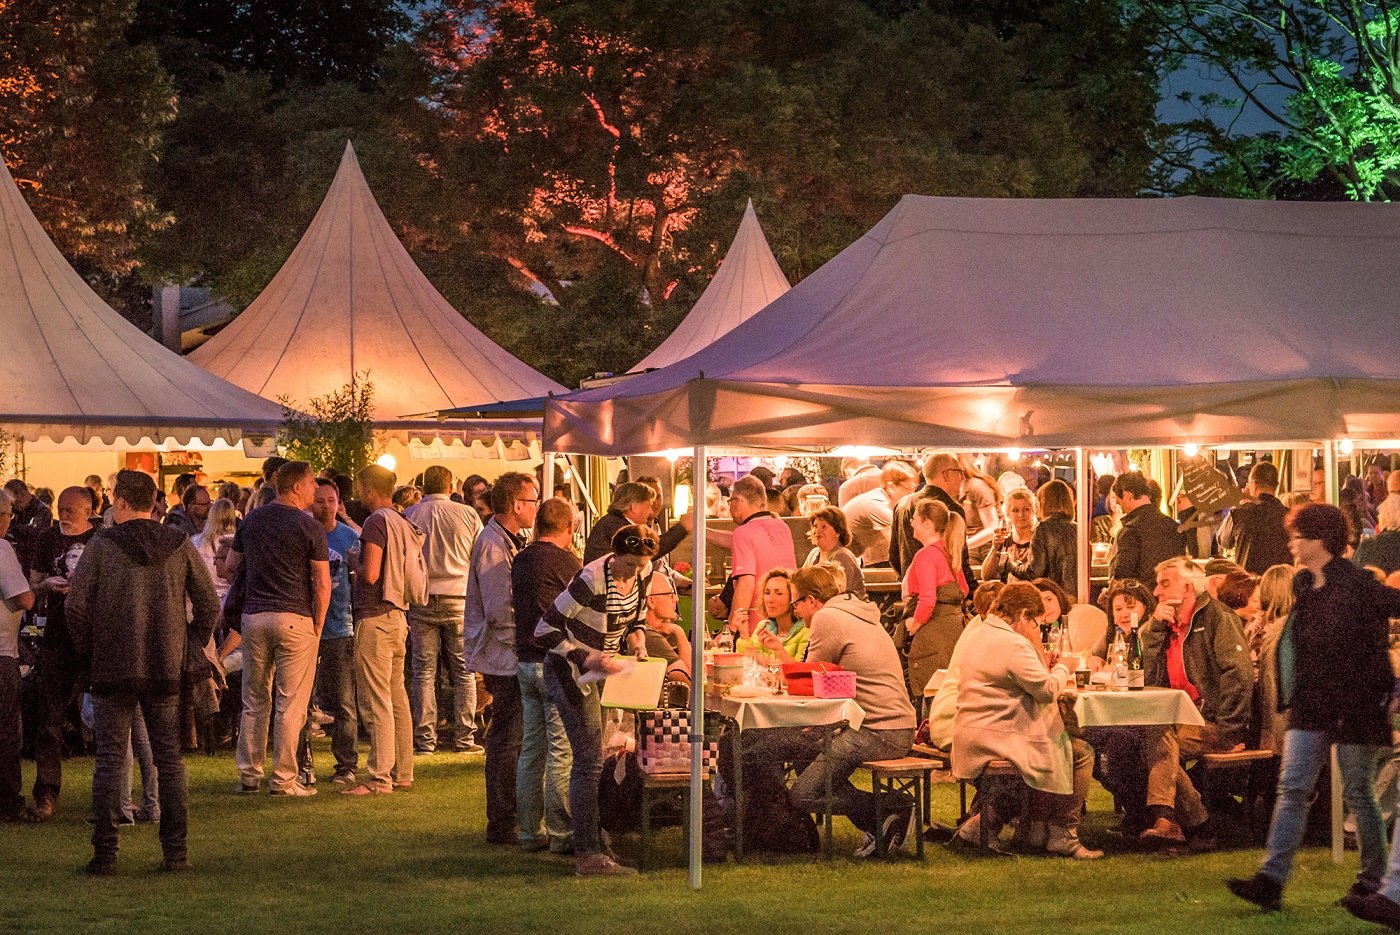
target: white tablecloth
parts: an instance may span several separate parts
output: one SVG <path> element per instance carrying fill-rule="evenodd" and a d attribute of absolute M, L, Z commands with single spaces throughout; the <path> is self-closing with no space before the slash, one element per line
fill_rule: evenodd
<path fill-rule="evenodd" d="M 1076 693 L 1075 709 L 1081 727 L 1136 726 L 1179 724 L 1202 726 L 1205 722 L 1185 691 L 1167 688 L 1145 688 L 1137 691 L 1080 691 Z"/>
<path fill-rule="evenodd" d="M 836 724 L 844 721 L 857 730 L 863 722 L 865 712 L 853 699 L 782 695 L 757 698 L 736 699 L 725 695 L 706 694 L 706 708 L 733 719 L 741 730 L 760 728 L 799 727 Z"/>

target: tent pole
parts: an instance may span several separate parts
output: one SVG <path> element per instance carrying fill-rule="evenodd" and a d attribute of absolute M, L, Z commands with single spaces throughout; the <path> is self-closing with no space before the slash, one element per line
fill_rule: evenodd
<path fill-rule="evenodd" d="M 554 465 L 555 457 L 553 452 L 548 450 L 542 450 L 541 487 L 539 495 L 542 500 L 554 496 Z"/>
<path fill-rule="evenodd" d="M 704 722 L 704 697 L 705 687 L 704 650 L 707 632 L 705 587 L 707 583 L 705 494 L 708 478 L 704 445 L 696 445 L 693 452 L 692 477 L 694 524 L 692 530 L 692 616 L 690 632 L 692 653 L 692 679 L 690 733 L 691 770 L 689 805 L 689 881 L 691 889 L 699 891 L 702 883 L 702 866 L 703 784 L 702 767 L 705 737 Z"/>
<path fill-rule="evenodd" d="M 1326 503 L 1336 505 L 1339 501 L 1339 464 L 1337 444 L 1334 440 L 1324 442 L 1324 481 L 1326 488 Z"/>
<path fill-rule="evenodd" d="M 1076 488 L 1077 564 L 1077 600 L 1081 603 L 1088 603 L 1090 599 L 1092 552 L 1091 539 L 1093 495 L 1086 448 L 1078 447 L 1074 449 L 1075 455 Z"/>

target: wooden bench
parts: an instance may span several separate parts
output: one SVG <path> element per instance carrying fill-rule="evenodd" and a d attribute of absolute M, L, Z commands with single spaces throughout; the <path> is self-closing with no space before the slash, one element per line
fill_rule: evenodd
<path fill-rule="evenodd" d="M 1241 751 L 1203 754 L 1197 759 L 1201 799 L 1210 808 L 1213 777 L 1226 773 L 1245 771 L 1244 805 L 1247 819 L 1259 792 L 1259 764 L 1273 760 L 1277 756 L 1273 751 L 1258 749 L 1247 749 Z M 1246 821 L 1246 827 L 1252 824 Z"/>
<path fill-rule="evenodd" d="M 908 756 L 899 758 L 864 762 L 863 767 L 869 771 L 872 779 L 872 790 L 876 797 L 876 811 L 875 820 L 877 843 L 876 856 L 885 857 L 885 839 L 879 832 L 885 817 L 883 806 L 885 793 L 913 793 L 916 821 L 914 825 L 916 856 L 923 860 L 923 829 L 925 824 L 930 772 L 942 768 L 937 761 L 923 756 Z"/>

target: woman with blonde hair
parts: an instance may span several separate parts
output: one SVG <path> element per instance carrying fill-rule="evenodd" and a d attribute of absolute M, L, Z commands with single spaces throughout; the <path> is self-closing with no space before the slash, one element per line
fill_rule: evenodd
<path fill-rule="evenodd" d="M 922 547 L 915 555 L 903 581 L 904 596 L 913 602 L 912 612 L 904 624 L 908 639 L 908 674 L 911 697 L 919 698 L 933 674 L 947 667 L 963 627 L 962 604 L 970 590 L 962 570 L 965 533 L 963 519 L 937 500 L 926 499 L 919 502 L 912 518 L 913 534 Z"/>
<path fill-rule="evenodd" d="M 993 539 L 1000 524 L 1002 495 L 996 479 L 982 469 L 972 454 L 964 453 L 958 456 L 959 464 L 965 474 L 960 499 L 966 519 L 966 546 L 973 563 L 980 563 L 987 555 L 993 546 Z"/>
<path fill-rule="evenodd" d="M 980 572 L 983 581 L 998 581 L 1033 580 L 1034 576 L 1020 578 L 1011 573 L 1011 564 L 1024 565 L 1030 562 L 1033 537 L 1037 521 L 1035 495 L 1024 485 L 1006 492 L 1003 507 L 1006 524 L 997 531 L 991 550 L 984 559 Z"/>
<path fill-rule="evenodd" d="M 1294 604 L 1293 580 L 1296 572 L 1295 566 L 1279 564 L 1268 568 L 1259 580 L 1257 591 L 1259 610 L 1250 640 L 1257 659 L 1257 680 L 1259 695 L 1260 730 L 1259 747 L 1281 754 L 1288 719 L 1278 711 L 1278 681 L 1277 656 L 1279 641 L 1287 618 Z"/>
<path fill-rule="evenodd" d="M 1069 593 L 1077 590 L 1077 525 L 1074 521 L 1075 507 L 1073 491 L 1065 482 L 1055 479 L 1041 486 L 1036 493 L 1037 508 L 1040 521 L 1035 529 L 1030 548 L 1030 557 L 1025 561 L 1009 561 L 1004 564 L 1008 573 L 1022 579 L 1049 578 Z"/>
<path fill-rule="evenodd" d="M 191 541 L 207 567 L 220 601 L 224 599 L 229 585 L 216 569 L 216 559 L 221 558 L 220 550 L 226 554 L 232 537 L 236 531 L 238 517 L 237 506 L 231 500 L 220 497 L 210 507 L 203 530 L 194 536 Z"/>

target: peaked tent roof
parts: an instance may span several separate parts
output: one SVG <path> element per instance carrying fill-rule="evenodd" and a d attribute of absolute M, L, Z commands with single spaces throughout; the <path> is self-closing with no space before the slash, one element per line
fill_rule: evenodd
<path fill-rule="evenodd" d="M 281 407 L 224 381 L 181 358 L 129 323 L 93 292 L 60 253 L 28 207 L 6 166 L 0 159 L 0 330 L 12 352 L 0 358 L 0 384 L 8 389 L 0 405 L 0 423 L 26 439 L 75 437 L 79 442 L 175 438 L 179 442 L 240 439 L 242 430 L 273 432 L 281 423 Z"/>
<path fill-rule="evenodd" d="M 1400 437 L 1400 266 L 1400 213 L 1391 205 L 1241 201 L 1194 198 L 1163 200 L 1011 200 L 907 196 L 872 230 L 779 299 L 706 349 L 672 366 L 611 387 L 572 393 L 548 403 L 544 442 L 553 450 L 603 454 L 660 450 L 695 444 L 738 446 L 939 445 L 976 448 Z"/>
<path fill-rule="evenodd" d="M 790 285 L 769 247 L 750 200 L 747 205 L 737 232 L 715 275 L 688 314 L 662 343 L 632 369 L 636 371 L 669 366 L 701 350 L 789 290 Z"/>
<path fill-rule="evenodd" d="M 464 405 L 542 395 L 563 388 L 509 354 L 474 327 L 440 295 L 419 270 L 386 221 L 360 169 L 352 147 L 348 142 L 338 170 L 322 205 L 295 249 L 265 290 L 231 324 L 189 355 L 206 370 L 272 400 L 285 396 L 299 404 L 337 390 L 368 370 L 377 423 L 403 424 L 406 416 Z"/>

